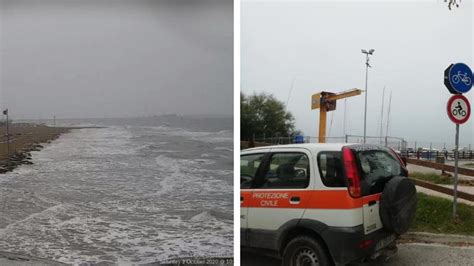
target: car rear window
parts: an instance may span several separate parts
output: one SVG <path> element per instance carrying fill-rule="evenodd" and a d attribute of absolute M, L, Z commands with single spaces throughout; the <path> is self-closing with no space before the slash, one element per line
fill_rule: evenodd
<path fill-rule="evenodd" d="M 396 176 L 406 176 L 407 174 L 397 158 L 387 149 L 358 149 L 353 149 L 357 162 L 361 179 L 362 196 L 374 194 L 382 192 L 387 181 Z"/>

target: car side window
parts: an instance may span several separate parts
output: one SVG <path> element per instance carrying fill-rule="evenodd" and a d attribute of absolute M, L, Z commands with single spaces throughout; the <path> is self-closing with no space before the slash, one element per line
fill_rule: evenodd
<path fill-rule="evenodd" d="M 258 181 L 257 188 L 266 188 L 270 189 L 277 188 L 306 188 L 309 184 L 310 173 L 309 160 L 306 154 L 294 152 L 284 152 L 280 153 L 276 153 L 272 154 L 269 164 L 263 176 L 263 179 Z"/>
<path fill-rule="evenodd" d="M 343 171 L 341 157 L 341 152 L 333 151 L 328 151 L 326 152 L 320 152 L 317 158 L 319 171 L 321 179 L 324 185 L 328 187 L 346 187 Z"/>
<path fill-rule="evenodd" d="M 253 180 L 254 180 L 257 171 L 264 157 L 264 153 L 258 153 L 260 154 L 256 154 L 242 155 L 240 159 L 240 166 L 241 174 L 240 183 L 241 189 L 243 189 L 250 188 Z"/>

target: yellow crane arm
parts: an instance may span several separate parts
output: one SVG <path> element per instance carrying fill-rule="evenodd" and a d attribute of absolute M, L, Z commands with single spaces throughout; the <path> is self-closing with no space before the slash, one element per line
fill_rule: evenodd
<path fill-rule="evenodd" d="M 351 90 L 350 90 L 339 93 L 333 95 L 329 95 L 326 97 L 326 101 L 332 101 L 350 97 L 360 95 L 362 92 L 362 90 L 358 89 L 353 89 Z"/>
<path fill-rule="evenodd" d="M 319 130 L 319 134 L 318 138 L 320 143 L 326 143 L 326 115 L 328 111 L 336 110 L 336 101 L 342 99 L 354 96 L 360 95 L 363 91 L 359 89 L 352 89 L 337 94 L 328 92 L 320 92 L 312 95 L 312 102 L 311 109 L 320 109 Z"/>

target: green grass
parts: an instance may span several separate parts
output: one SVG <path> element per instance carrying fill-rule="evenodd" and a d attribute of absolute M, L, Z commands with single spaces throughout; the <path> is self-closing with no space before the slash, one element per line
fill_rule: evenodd
<path fill-rule="evenodd" d="M 452 219 L 452 201 L 446 199 L 430 196 L 418 192 L 418 205 L 414 221 L 409 231 L 419 231 L 435 233 L 455 234 L 474 235 L 474 206 L 470 206 L 459 202 L 457 210 L 458 218 L 455 220 Z"/>
<path fill-rule="evenodd" d="M 467 164 L 463 164 L 463 167 L 474 168 L 474 163 L 465 163 Z"/>
<path fill-rule="evenodd" d="M 439 175 L 435 173 L 426 173 L 414 172 L 409 174 L 410 177 L 425 181 L 436 184 L 443 185 L 453 185 L 454 183 L 454 177 Z M 458 185 L 467 186 L 474 186 L 474 182 L 473 180 L 465 179 L 459 179 L 458 181 Z"/>
<path fill-rule="evenodd" d="M 436 184 L 442 184 L 449 185 L 454 184 L 454 181 L 452 177 L 448 177 L 439 175 L 435 173 L 427 173 L 413 172 L 409 174 L 409 176 L 414 178 L 429 182 Z"/>

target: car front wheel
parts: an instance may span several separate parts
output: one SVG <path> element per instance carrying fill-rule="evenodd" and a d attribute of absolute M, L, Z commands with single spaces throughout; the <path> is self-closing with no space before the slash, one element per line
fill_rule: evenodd
<path fill-rule="evenodd" d="M 328 254 L 321 244 L 316 240 L 310 237 L 304 236 L 300 236 L 291 240 L 286 246 L 284 250 L 283 255 L 282 265 L 287 266 L 324 266 L 331 265 Z"/>

